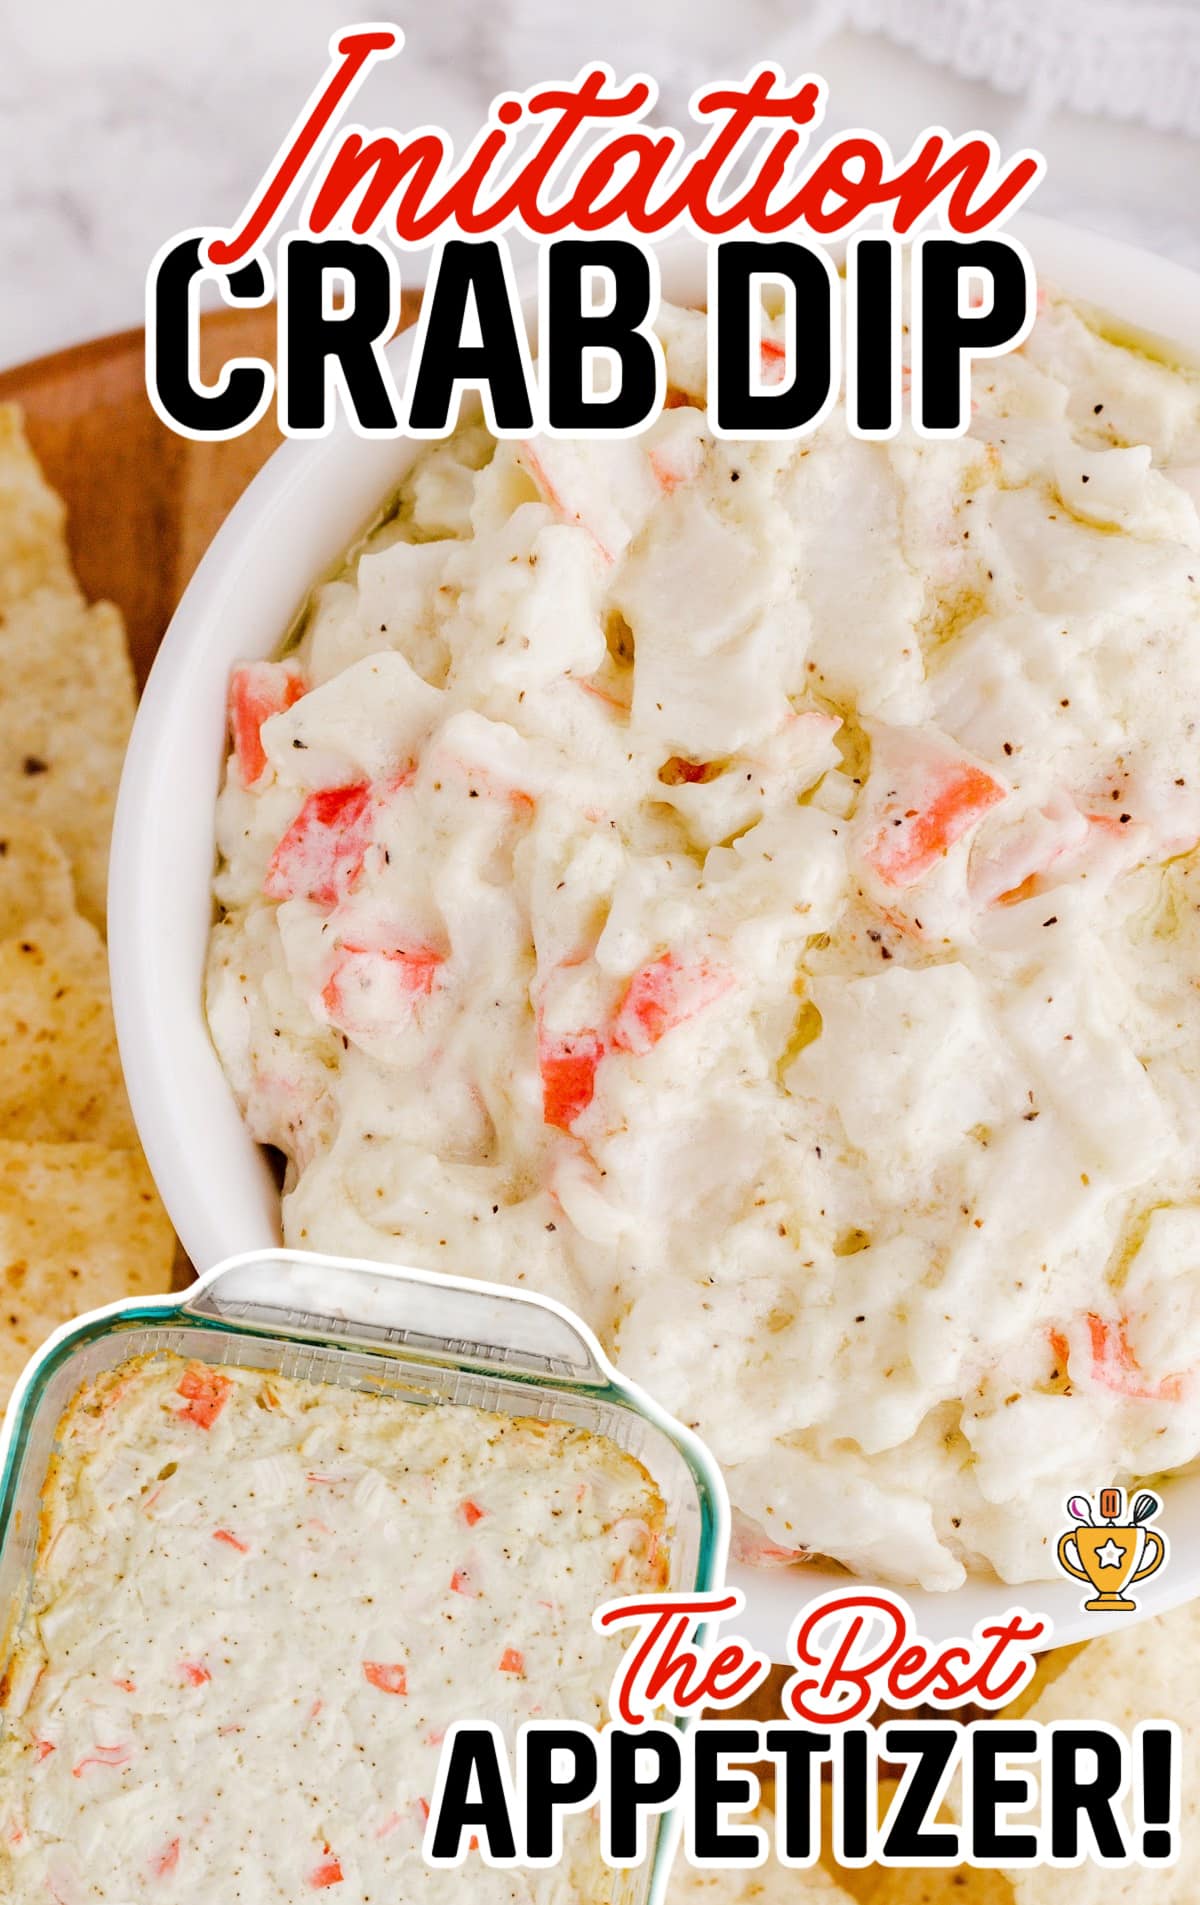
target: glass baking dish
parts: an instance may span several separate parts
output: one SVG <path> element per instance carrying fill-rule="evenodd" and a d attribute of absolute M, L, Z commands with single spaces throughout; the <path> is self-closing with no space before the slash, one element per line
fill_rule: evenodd
<path fill-rule="evenodd" d="M 235 1258 L 211 1270 L 181 1294 L 119 1303 L 88 1313 L 58 1330 L 27 1366 L 13 1393 L 0 1435 L 0 1671 L 6 1666 L 34 1577 L 42 1496 L 63 1414 L 79 1386 L 127 1359 L 163 1351 L 209 1362 L 268 1370 L 293 1378 L 379 1392 L 433 1408 L 444 1403 L 574 1424 L 607 1437 L 645 1466 L 666 1502 L 667 1590 L 707 1589 L 721 1582 L 728 1543 L 728 1505 L 721 1474 L 703 1444 L 612 1369 L 593 1337 L 569 1312 L 544 1299 L 465 1279 L 279 1249 Z M 674 1836 L 668 1825 L 660 1833 L 651 1858 L 637 1871 L 614 1874 L 613 1905 L 659 1905 L 666 1889 Z"/>

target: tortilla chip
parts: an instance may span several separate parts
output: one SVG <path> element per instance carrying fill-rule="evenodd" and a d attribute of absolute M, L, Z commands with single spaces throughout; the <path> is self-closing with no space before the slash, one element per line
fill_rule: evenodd
<path fill-rule="evenodd" d="M 782 1866 L 772 1853 L 762 1867 L 746 1871 L 728 1870 L 701 1871 L 686 1864 L 681 1843 L 673 1867 L 665 1905 L 849 1905 L 849 1896 L 820 1864 L 808 1870 Z M 769 1807 L 761 1807 L 756 1820 L 773 1838 L 774 1820 Z"/>
<path fill-rule="evenodd" d="M 0 820 L 0 938 L 16 934 L 29 919 L 58 920 L 75 914 L 75 902 L 69 862 L 53 835 L 44 827 L 18 814 Z"/>
<path fill-rule="evenodd" d="M 82 608 L 50 589 L 42 589 L 14 604 L 0 620 L 0 681 L 0 810 L 19 813 L 47 827 L 64 848 L 71 862 L 81 911 L 103 930 L 109 838 L 116 790 L 134 711 L 134 682 L 121 616 L 109 603 Z"/>
<path fill-rule="evenodd" d="M 808 1870 L 785 1868 L 773 1860 L 756 1870 L 700 1871 L 686 1865 L 681 1851 L 674 1867 L 667 1895 L 667 1905 L 842 1905 L 849 1895 L 841 1891 L 820 1865 Z"/>
<path fill-rule="evenodd" d="M 75 982 L 86 985 L 102 995 L 108 995 L 108 959 L 105 944 L 96 928 L 79 914 L 72 912 L 60 919 L 26 919 L 10 936 L 24 953 L 35 954 Z"/>
<path fill-rule="evenodd" d="M 63 1142 L 87 1138 L 104 1145 L 129 1146 L 136 1141 L 120 1068 L 110 1005 L 105 991 L 72 972 L 70 944 L 60 937 L 51 951 L 40 932 L 29 938 L 11 938 L 0 943 L 0 1138 Z"/>
<path fill-rule="evenodd" d="M 822 1862 L 851 1898 L 863 1905 L 1013 1905 L 1014 1895 L 1010 1878 L 1002 1872 L 976 1869 L 964 1864 L 954 1868 L 893 1868 L 874 1866 L 844 1870 L 833 1863 L 832 1786 L 828 1781 L 822 1787 Z M 882 1772 L 878 1781 L 878 1816 L 881 1822 L 893 1804 L 900 1785 L 899 1778 Z M 937 1816 L 947 1824 L 953 1820 L 952 1808 L 944 1803 Z"/>
<path fill-rule="evenodd" d="M 0 1405 L 6 1400 L 25 1362 L 52 1330 L 79 1312 L 126 1297 L 168 1290 L 174 1251 L 174 1236 L 139 1150 L 111 1149 L 96 1143 L 49 1144 L 0 1142 Z"/>
<path fill-rule="evenodd" d="M 1012 1875 L 1016 1905 L 1166 1905 L 1192 1905 L 1197 1893 L 1196 1860 L 1200 1837 L 1200 1787 L 1193 1762 L 1200 1733 L 1200 1600 L 1086 1644 L 1031 1710 L 1030 1717 L 1040 1722 L 1101 1719 L 1130 1735 L 1139 1721 L 1177 1721 L 1184 1736 L 1184 1759 L 1179 1826 L 1182 1855 L 1171 1867 L 1106 1869 L 1088 1863 L 1076 1868 L 1038 1868 Z"/>
<path fill-rule="evenodd" d="M 1036 1672 L 1028 1684 L 1003 1710 L 1004 1718 L 1014 1720 L 1022 1717 L 1030 1711 L 1046 1693 L 1048 1689 L 1082 1651 L 1086 1642 L 1047 1650 L 1038 1656 Z"/>
<path fill-rule="evenodd" d="M 79 604 L 82 599 L 72 572 L 65 536 L 66 507 L 48 484 L 25 437 L 20 411 L 14 405 L 0 405 L 0 616 L 13 604 L 36 589 L 52 588 Z"/>
<path fill-rule="evenodd" d="M 738 1704 L 735 1717 L 740 1721 L 753 1721 L 761 1723 L 779 1723 L 783 1717 L 782 1693 L 784 1687 L 795 1671 L 793 1666 L 776 1663 L 772 1665 L 768 1674 L 760 1686 Z"/>
<path fill-rule="evenodd" d="M 1014 1905 L 1015 1894 L 1009 1878 L 1002 1872 L 960 1866 L 952 1869 L 876 1869 L 877 1883 L 863 1895 L 873 1905 Z"/>

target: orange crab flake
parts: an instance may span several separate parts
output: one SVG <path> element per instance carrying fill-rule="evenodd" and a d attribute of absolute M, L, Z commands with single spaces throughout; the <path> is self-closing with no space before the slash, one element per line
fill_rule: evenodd
<path fill-rule="evenodd" d="M 880 825 L 872 841 L 865 847 L 863 857 L 885 884 L 903 889 L 915 884 L 995 805 L 1005 798 L 1005 789 L 996 779 L 969 761 L 940 764 L 912 804 L 894 798 L 884 809 Z"/>
<path fill-rule="evenodd" d="M 391 1695 L 406 1696 L 408 1692 L 406 1665 L 399 1663 L 386 1663 L 370 1661 L 362 1662 L 364 1676 L 369 1683 L 380 1691 Z"/>
<path fill-rule="evenodd" d="M 267 763 L 260 730 L 266 720 L 290 707 L 305 694 L 307 685 L 304 677 L 294 663 L 259 662 L 239 668 L 232 678 L 229 701 L 229 719 L 237 764 L 243 785 L 251 787 L 261 778 Z"/>
<path fill-rule="evenodd" d="M 596 1071 L 605 1051 L 604 1042 L 594 1030 L 585 1030 L 577 1033 L 560 1035 L 554 1039 L 539 1032 L 538 1057 L 543 1093 L 543 1119 L 546 1124 L 566 1131 L 588 1107 L 594 1097 Z"/>
<path fill-rule="evenodd" d="M 612 1037 L 614 1050 L 640 1055 L 647 1053 L 669 1032 L 692 1017 L 730 990 L 734 982 L 732 973 L 703 959 L 690 964 L 684 964 L 670 951 L 635 973 L 628 982 L 616 1013 Z"/>
<path fill-rule="evenodd" d="M 1090 1376 L 1094 1382 L 1132 1400 L 1174 1402 L 1180 1401 L 1185 1379 L 1181 1374 L 1170 1375 L 1155 1383 L 1146 1379 L 1128 1339 L 1126 1319 L 1122 1318 L 1114 1323 L 1090 1311 L 1085 1315 L 1091 1356 Z M 1062 1330 L 1052 1328 L 1048 1333 L 1048 1341 L 1056 1364 L 1062 1373 L 1067 1373 L 1070 1356 L 1070 1340 Z"/>
<path fill-rule="evenodd" d="M 263 890 L 268 898 L 283 900 L 301 897 L 330 909 L 354 887 L 361 873 L 373 829 L 372 786 L 366 781 L 320 789 L 309 795 L 277 846 L 268 867 Z"/>
<path fill-rule="evenodd" d="M 126 1745 L 108 1746 L 97 1745 L 72 1768 L 72 1776 L 77 1779 L 82 1778 L 87 1770 L 93 1767 L 107 1767 L 122 1769 L 130 1764 L 132 1757 L 132 1748 Z"/>
<path fill-rule="evenodd" d="M 177 1387 L 177 1393 L 185 1399 L 185 1406 L 176 1412 L 178 1417 L 206 1431 L 210 1430 L 225 1406 L 232 1388 L 231 1380 L 222 1373 L 199 1364 L 188 1366 Z"/>
<path fill-rule="evenodd" d="M 309 1875 L 307 1883 L 311 1889 L 322 1889 L 342 1883 L 344 1875 L 339 1860 L 332 1853 L 330 1848 L 327 1844 L 324 1848 L 324 1858 Z"/>
<path fill-rule="evenodd" d="M 159 1878 L 166 1877 L 176 1870 L 179 1862 L 181 1846 L 180 1838 L 174 1838 L 157 1853 L 150 1857 L 149 1866 L 152 1876 Z"/>

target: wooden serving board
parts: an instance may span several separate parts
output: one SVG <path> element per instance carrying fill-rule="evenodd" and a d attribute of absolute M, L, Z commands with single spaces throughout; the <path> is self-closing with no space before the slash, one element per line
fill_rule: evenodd
<path fill-rule="evenodd" d="M 144 333 L 134 330 L 88 343 L 0 373 L 0 402 L 17 402 L 24 410 L 29 438 L 53 486 L 67 501 L 70 548 L 81 584 L 90 599 L 115 601 L 125 617 L 139 685 L 144 681 L 167 623 L 202 554 L 237 498 L 280 440 L 272 409 L 248 435 L 225 442 L 198 443 L 173 435 L 153 412 L 144 387 Z M 275 361 L 275 312 L 271 309 L 216 312 L 202 319 L 202 372 L 211 379 L 230 356 L 255 355 Z M 404 325 L 416 318 L 416 298 L 405 298 Z"/>
<path fill-rule="evenodd" d="M 245 437 L 215 444 L 195 443 L 171 434 L 153 412 L 144 387 L 144 335 L 137 329 L 75 347 L 0 374 L 0 401 L 15 401 L 24 410 L 28 435 L 52 485 L 67 501 L 70 548 L 82 587 L 90 599 L 112 599 L 124 613 L 139 683 L 143 682 L 170 616 L 207 543 L 240 493 L 280 440 L 270 413 Z M 219 313 L 205 320 L 203 358 L 210 377 L 225 357 L 246 352 L 273 356 L 274 326 L 271 312 Z"/>

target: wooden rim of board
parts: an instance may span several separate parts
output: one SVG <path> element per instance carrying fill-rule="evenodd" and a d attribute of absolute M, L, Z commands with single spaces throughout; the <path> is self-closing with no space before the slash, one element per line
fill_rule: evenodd
<path fill-rule="evenodd" d="M 245 436 L 225 442 L 198 443 L 173 435 L 153 412 L 144 386 L 144 333 L 135 329 L 80 344 L 0 373 L 0 401 L 21 406 L 30 440 L 50 482 L 67 504 L 69 543 L 80 583 L 90 600 L 113 600 L 124 614 L 139 686 L 144 681 L 165 628 L 199 560 L 234 503 L 281 440 L 271 411 Z M 230 355 L 257 355 L 275 361 L 275 312 L 270 309 L 214 312 L 202 318 L 201 373 L 212 379 Z M 414 321 L 418 300 L 406 295 L 402 326 Z"/>

